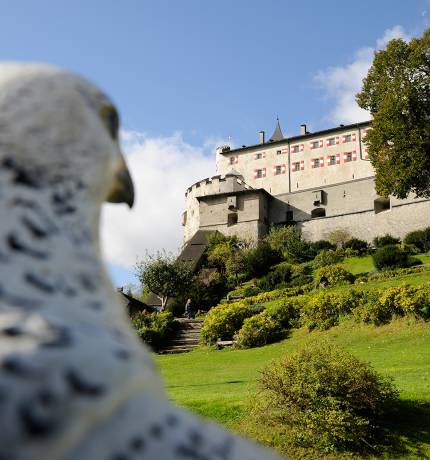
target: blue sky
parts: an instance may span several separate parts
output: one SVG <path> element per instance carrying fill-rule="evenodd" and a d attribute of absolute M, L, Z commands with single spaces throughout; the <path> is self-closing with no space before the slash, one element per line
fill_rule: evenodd
<path fill-rule="evenodd" d="M 297 134 L 299 124 L 305 122 L 314 130 L 365 117 L 354 105 L 352 95 L 370 61 L 373 50 L 384 45 L 384 38 L 419 36 L 428 25 L 429 0 L 296 1 L 284 0 L 221 0 L 213 1 L 181 0 L 67 1 L 63 0 L 13 1 L 2 0 L 0 4 L 0 55 L 3 60 L 38 61 L 51 63 L 75 71 L 94 81 L 110 95 L 120 110 L 130 161 L 135 182 L 148 182 L 147 163 L 154 185 L 143 189 L 142 205 L 134 212 L 132 221 L 128 223 L 126 210 L 106 212 L 116 216 L 104 220 L 106 244 L 111 246 L 106 256 L 117 284 L 132 281 L 132 253 L 139 259 L 145 250 L 153 251 L 164 247 L 173 250 L 178 246 L 181 236 L 178 208 L 183 197 L 182 185 L 192 182 L 213 165 L 213 149 L 217 142 L 230 138 L 237 145 L 256 143 L 259 129 L 273 130 L 275 117 L 279 116 L 284 133 Z M 145 222 L 143 206 L 154 206 L 158 203 L 160 210 L 151 212 L 151 221 Z M 161 200 L 162 195 L 175 197 L 175 209 Z M 166 178 L 164 188 L 155 186 Z M 114 221 L 119 219 L 124 222 L 122 228 Z M 116 231 L 120 232 L 115 239 L 110 238 Z"/>

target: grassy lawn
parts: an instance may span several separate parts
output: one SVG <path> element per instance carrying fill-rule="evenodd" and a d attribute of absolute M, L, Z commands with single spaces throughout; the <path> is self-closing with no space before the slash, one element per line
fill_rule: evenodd
<path fill-rule="evenodd" d="M 408 324 L 406 320 L 401 320 L 382 327 L 365 326 L 348 321 L 326 332 L 315 332 L 309 333 L 302 329 L 292 331 L 291 337 L 279 343 L 256 349 L 214 351 L 203 348 L 188 354 L 166 356 L 157 356 L 156 359 L 164 378 L 170 398 L 179 405 L 186 407 L 199 414 L 212 418 L 233 429 L 239 429 L 241 420 L 246 409 L 246 405 L 256 387 L 256 382 L 260 370 L 272 359 L 295 350 L 308 341 L 323 337 L 345 348 L 358 357 L 370 362 L 378 371 L 393 378 L 401 394 L 402 406 L 399 410 L 399 417 L 393 428 L 397 434 L 397 441 L 402 442 L 402 451 L 399 458 L 427 458 L 422 455 L 430 455 L 430 324 L 418 323 Z"/>
<path fill-rule="evenodd" d="M 355 275 L 363 273 L 375 272 L 376 271 L 373 264 L 372 256 L 368 255 L 367 256 L 346 258 L 341 264 L 344 268 Z M 430 264 L 430 256 L 426 254 L 419 254 L 415 256 L 418 259 L 424 264 Z"/>
<path fill-rule="evenodd" d="M 400 392 L 401 401 L 391 423 L 390 432 L 393 442 L 379 458 L 430 458 L 430 324 L 402 318 L 382 327 L 369 326 L 348 320 L 328 331 L 308 333 L 305 329 L 293 330 L 289 338 L 281 342 L 264 347 L 246 350 L 226 350 L 218 351 L 202 347 L 188 354 L 156 356 L 156 360 L 166 383 L 169 396 L 175 403 L 203 416 L 216 420 L 232 430 L 241 431 L 248 404 L 257 388 L 257 379 L 262 368 L 271 360 L 298 349 L 309 341 L 323 338 L 345 348 L 360 358 L 371 363 L 377 371 L 392 378 Z M 428 271 L 399 276 L 383 281 L 372 281 L 367 283 L 335 287 L 334 290 L 355 289 L 382 289 L 401 284 L 419 285 L 430 281 L 430 265 Z M 373 264 L 370 256 L 345 259 L 343 266 L 352 273 L 357 274 L 373 271 Z M 289 452 L 290 458 L 315 458 L 304 452 Z M 424 255 L 416 256 L 425 264 L 430 264 L 430 256 Z M 328 456 L 319 458 L 361 458 L 356 456 L 339 457 Z M 266 306 L 276 303 L 276 301 L 266 302 Z"/>

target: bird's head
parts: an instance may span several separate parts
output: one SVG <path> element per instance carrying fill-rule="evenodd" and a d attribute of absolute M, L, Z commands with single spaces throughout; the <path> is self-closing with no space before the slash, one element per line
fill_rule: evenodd
<path fill-rule="evenodd" d="M 97 88 L 86 80 L 68 72 L 45 65 L 5 63 L 0 65 L 0 168 L 11 170 L 12 177 L 18 186 L 32 188 L 44 188 L 48 185 L 57 184 L 68 184 L 69 189 L 75 188 L 79 191 L 81 200 L 87 200 L 99 206 L 102 201 L 127 203 L 131 208 L 134 200 L 133 184 L 119 145 L 119 116 L 112 102 Z"/>

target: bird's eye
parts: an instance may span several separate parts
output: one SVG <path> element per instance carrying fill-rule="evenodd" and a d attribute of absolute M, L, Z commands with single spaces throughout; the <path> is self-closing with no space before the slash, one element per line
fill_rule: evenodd
<path fill-rule="evenodd" d="M 113 106 L 109 105 L 106 105 L 101 107 L 99 112 L 103 122 L 107 128 L 109 133 L 114 140 L 118 140 L 119 121 L 119 117 L 117 112 Z"/>

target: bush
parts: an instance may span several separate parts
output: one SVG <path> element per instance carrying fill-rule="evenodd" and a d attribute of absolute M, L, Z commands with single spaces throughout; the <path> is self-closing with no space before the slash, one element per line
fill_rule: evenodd
<path fill-rule="evenodd" d="M 254 249 L 249 249 L 245 256 L 245 265 L 248 278 L 257 278 L 265 275 L 269 270 L 271 266 L 281 261 L 281 257 L 278 251 L 273 250 L 269 243 L 263 241 L 258 244 Z"/>
<path fill-rule="evenodd" d="M 284 262 L 274 267 L 266 276 L 259 279 L 257 285 L 259 288 L 267 291 L 272 290 L 282 284 L 285 288 L 287 283 L 291 280 L 292 270 L 290 264 Z"/>
<path fill-rule="evenodd" d="M 289 263 L 300 263 L 312 260 L 315 254 L 310 243 L 303 240 L 300 232 L 292 226 L 273 228 L 267 237 L 267 241 L 273 249 L 280 252 Z"/>
<path fill-rule="evenodd" d="M 300 311 L 301 320 L 301 324 L 311 330 L 317 329 L 320 330 L 326 330 L 338 324 L 341 317 L 348 314 L 362 302 L 363 293 L 352 290 L 345 292 L 339 293 L 327 291 L 323 291 L 319 292 L 310 298 L 304 305 Z"/>
<path fill-rule="evenodd" d="M 329 233 L 328 239 L 336 248 L 340 249 L 346 241 L 347 241 L 352 238 L 351 237 L 350 232 L 345 229 L 336 229 Z"/>
<path fill-rule="evenodd" d="M 385 246 L 401 244 L 401 240 L 389 234 L 386 234 L 386 235 L 378 237 L 373 238 L 373 245 L 377 248 L 381 248 Z"/>
<path fill-rule="evenodd" d="M 398 268 L 407 267 L 409 264 L 409 256 L 407 252 L 397 246 L 393 245 L 388 245 L 378 248 L 372 255 L 373 262 L 375 267 L 379 270 L 390 268 Z"/>
<path fill-rule="evenodd" d="M 382 292 L 374 292 L 368 295 L 367 302 L 360 305 L 354 312 L 354 316 L 358 319 L 366 323 L 370 323 L 376 325 L 380 325 L 388 323 L 395 317 L 411 316 L 427 320 L 430 319 L 430 286 L 426 285 L 415 288 L 405 285 L 388 288 Z"/>
<path fill-rule="evenodd" d="M 428 252 L 430 249 L 430 227 L 427 227 L 426 229 L 413 231 L 409 233 L 404 237 L 403 242 L 408 245 L 412 245 L 417 248 L 419 252 Z"/>
<path fill-rule="evenodd" d="M 319 240 L 314 242 L 313 243 L 312 241 L 311 246 L 313 250 L 316 254 L 323 250 L 335 250 L 336 246 L 328 241 L 329 240 Z"/>
<path fill-rule="evenodd" d="M 392 402 L 397 399 L 398 393 L 390 380 L 381 376 L 368 364 L 330 343 L 317 342 L 300 350 L 296 353 L 274 361 L 263 370 L 259 382 L 259 391 L 252 399 L 252 417 L 256 424 L 273 426 L 289 444 L 298 447 L 312 448 L 326 453 L 347 450 L 363 451 L 376 440 L 382 418 Z"/>
<path fill-rule="evenodd" d="M 344 269 L 341 265 L 327 265 L 318 269 L 315 274 L 315 280 L 318 285 L 324 280 L 325 280 L 329 286 L 344 284 L 349 284 L 353 283 L 355 278 L 353 274 Z"/>
<path fill-rule="evenodd" d="M 261 346 L 278 341 L 286 337 L 288 329 L 290 328 L 298 316 L 297 302 L 290 300 L 283 302 L 279 305 L 263 311 L 259 314 L 245 320 L 242 327 L 235 337 L 236 343 L 236 347 L 241 348 L 248 348 Z"/>
<path fill-rule="evenodd" d="M 159 349 L 171 333 L 177 328 L 178 324 L 174 319 L 173 314 L 169 312 L 155 313 L 147 313 L 142 310 L 131 315 L 131 321 L 136 330 L 138 336 L 155 351 Z"/>
<path fill-rule="evenodd" d="M 366 241 L 355 238 L 352 238 L 348 240 L 343 244 L 343 249 L 352 249 L 353 251 L 357 251 L 359 255 L 363 255 L 364 254 L 368 251 L 369 247 L 368 243 Z"/>
<path fill-rule="evenodd" d="M 242 326 L 245 319 L 250 317 L 259 312 L 252 306 L 239 302 L 236 302 L 228 304 L 221 304 L 211 309 L 207 314 L 201 329 L 200 341 L 204 344 L 215 344 L 218 339 L 225 340 L 232 340 L 234 335 Z"/>
<path fill-rule="evenodd" d="M 317 255 L 314 260 L 314 266 L 317 267 L 324 267 L 324 266 L 336 264 L 342 261 L 344 257 L 342 252 L 341 254 L 341 252 L 329 249 L 330 250 L 321 250 Z"/>

